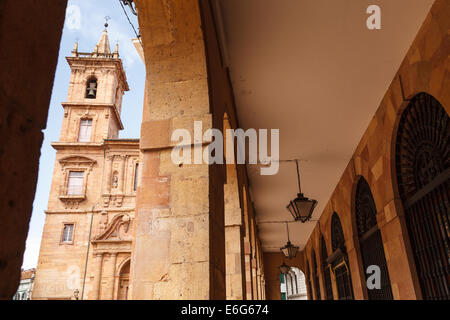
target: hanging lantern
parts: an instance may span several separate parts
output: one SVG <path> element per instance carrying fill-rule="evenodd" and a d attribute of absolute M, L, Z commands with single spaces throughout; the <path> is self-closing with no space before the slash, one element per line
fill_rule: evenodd
<path fill-rule="evenodd" d="M 284 275 L 288 274 L 290 270 L 290 267 L 283 262 L 283 264 L 279 266 L 280 273 Z"/>
<path fill-rule="evenodd" d="M 291 259 L 295 258 L 298 252 L 299 248 L 298 246 L 294 246 L 290 241 L 289 234 L 288 223 L 286 223 L 288 240 L 286 245 L 280 249 L 285 257 L 289 259 Z"/>
<path fill-rule="evenodd" d="M 303 193 L 299 193 L 296 199 L 290 202 L 287 208 L 293 217 L 295 221 L 300 221 L 303 223 L 308 221 L 311 217 L 314 209 L 318 201 L 304 197 Z"/>
<path fill-rule="evenodd" d="M 299 170 L 298 165 L 298 160 L 296 160 L 298 179 L 299 192 L 296 198 L 290 202 L 287 206 L 288 211 L 290 212 L 293 217 L 295 221 L 300 221 L 303 223 L 307 222 L 311 218 L 313 211 L 317 204 L 317 201 L 306 197 L 304 195 L 301 191 L 300 178 Z"/>
<path fill-rule="evenodd" d="M 286 258 L 291 259 L 295 258 L 300 247 L 292 245 L 290 241 L 288 241 L 286 245 L 280 249 Z"/>

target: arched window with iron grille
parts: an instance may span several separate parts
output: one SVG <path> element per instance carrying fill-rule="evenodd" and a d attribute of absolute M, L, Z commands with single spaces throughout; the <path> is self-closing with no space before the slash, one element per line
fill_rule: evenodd
<path fill-rule="evenodd" d="M 327 260 L 331 267 L 335 276 L 338 293 L 339 300 L 353 300 L 353 294 L 352 285 L 347 253 L 345 243 L 345 239 L 341 223 L 339 217 L 335 211 L 332 216 L 331 225 L 331 236 L 333 253 L 329 256 Z"/>
<path fill-rule="evenodd" d="M 315 250 L 312 251 L 313 259 L 314 278 L 315 294 L 316 300 L 321 300 L 321 294 L 320 287 L 318 270 L 316 256 Z"/>
<path fill-rule="evenodd" d="M 379 266 L 381 273 L 381 289 L 368 289 L 368 298 L 371 300 L 392 300 L 393 298 L 390 282 L 381 233 L 378 227 L 376 215 L 377 215 L 377 209 L 371 192 L 370 187 L 365 179 L 361 177 L 358 182 L 356 189 L 355 200 L 355 207 L 356 221 L 362 259 L 366 280 L 369 275 L 367 273 L 367 268 L 372 265 Z"/>
<path fill-rule="evenodd" d="M 423 298 L 428 300 L 441 299 L 450 299 L 450 270 L 449 266 L 450 252 L 449 233 L 450 191 L 450 123 L 448 114 L 440 103 L 433 97 L 426 93 L 420 93 L 413 98 L 401 116 L 396 139 L 395 165 L 399 194 L 403 204 L 404 214 Z"/>
<path fill-rule="evenodd" d="M 321 236 L 321 245 L 322 261 L 323 275 L 325 287 L 326 299 L 329 300 L 333 300 L 333 292 L 331 278 L 331 274 L 329 265 L 327 261 L 328 256 L 327 251 L 326 244 L 323 236 Z"/>

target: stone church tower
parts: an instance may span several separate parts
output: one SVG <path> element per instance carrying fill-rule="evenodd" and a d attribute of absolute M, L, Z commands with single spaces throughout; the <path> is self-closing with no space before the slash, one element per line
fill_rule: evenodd
<path fill-rule="evenodd" d="M 78 43 L 75 44 L 71 57 L 66 58 L 72 70 L 69 87 L 67 102 L 62 103 L 64 111 L 60 140 L 51 145 L 57 150 L 51 189 L 36 275 L 33 299 L 75 299 L 77 295 L 81 299 L 126 299 L 128 295 L 128 284 L 136 192 L 138 184 L 139 160 L 139 140 L 127 139 L 118 139 L 119 131 L 124 129 L 121 120 L 122 97 L 129 89 L 117 46 L 112 54 L 106 28 L 92 53 L 78 52 Z"/>

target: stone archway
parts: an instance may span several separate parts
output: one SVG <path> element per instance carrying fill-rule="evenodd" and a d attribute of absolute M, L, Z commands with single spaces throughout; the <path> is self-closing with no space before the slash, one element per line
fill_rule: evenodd
<path fill-rule="evenodd" d="M 117 294 L 117 300 L 128 300 L 129 285 L 130 267 L 130 260 L 128 259 L 122 266 L 119 273 L 119 284 Z"/>
<path fill-rule="evenodd" d="M 284 277 L 285 288 L 286 296 L 286 300 L 308 300 L 307 290 L 306 283 L 306 279 L 305 275 L 299 268 L 295 267 L 291 267 L 289 272 Z"/>

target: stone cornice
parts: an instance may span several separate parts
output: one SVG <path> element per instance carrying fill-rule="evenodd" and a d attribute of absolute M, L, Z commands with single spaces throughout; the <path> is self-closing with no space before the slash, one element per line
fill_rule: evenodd
<path fill-rule="evenodd" d="M 139 147 L 140 141 L 139 139 L 105 139 L 104 142 L 105 147 L 109 150 L 111 150 L 115 147 L 130 147 L 139 151 Z"/>
<path fill-rule="evenodd" d="M 123 130 L 124 128 L 120 115 L 115 105 L 114 104 L 100 103 L 94 103 L 88 102 L 90 103 L 84 102 L 64 102 L 60 104 L 65 108 L 66 107 L 80 107 L 84 108 L 88 107 L 92 109 L 97 108 L 108 108 L 112 109 L 117 121 L 119 125 L 120 130 Z"/>
<path fill-rule="evenodd" d="M 127 80 L 126 74 L 124 70 L 122 60 L 113 58 L 95 57 L 66 57 L 66 59 L 71 68 L 82 67 L 88 63 L 96 66 L 101 63 L 106 64 L 112 64 L 118 68 L 120 81 L 124 84 L 124 91 L 130 91 L 129 86 Z M 79 63 L 77 66 L 77 62 Z"/>
<path fill-rule="evenodd" d="M 52 142 L 51 145 L 57 151 L 71 148 L 90 149 L 98 149 L 102 150 L 104 145 L 104 143 L 90 143 L 70 142 Z"/>
<path fill-rule="evenodd" d="M 84 210 L 80 209 L 74 210 L 66 210 L 62 209 L 56 210 L 49 210 L 51 209 L 43 211 L 46 214 L 90 214 L 93 212 L 90 210 Z M 119 208 L 113 208 L 105 210 L 103 209 L 98 209 L 94 210 L 94 214 L 98 214 L 102 212 L 105 211 L 113 213 L 134 213 L 135 211 L 135 207 L 121 207 Z M 136 196 L 131 196 L 134 197 Z"/>

